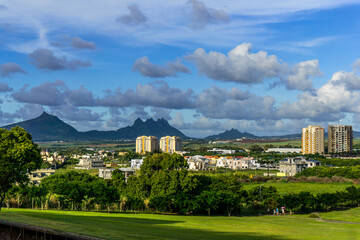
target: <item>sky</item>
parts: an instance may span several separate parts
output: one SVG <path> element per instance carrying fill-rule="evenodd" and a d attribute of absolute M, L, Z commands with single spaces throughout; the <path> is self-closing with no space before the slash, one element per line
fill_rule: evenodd
<path fill-rule="evenodd" d="M 190 137 L 202 137 L 219 133 L 232 128 L 262 136 L 300 133 L 302 128 L 311 125 L 348 124 L 359 130 L 360 114 L 360 0 L 271 0 L 226 0 L 144 1 L 98 0 L 58 1 L 34 0 L 0 0 L 0 126 L 37 117 L 44 111 L 57 116 L 80 131 L 95 130 L 113 130 L 133 124 L 135 119 L 164 119 Z"/>

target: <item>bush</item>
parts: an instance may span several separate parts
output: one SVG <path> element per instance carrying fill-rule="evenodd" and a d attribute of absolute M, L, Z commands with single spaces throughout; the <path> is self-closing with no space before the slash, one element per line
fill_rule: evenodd
<path fill-rule="evenodd" d="M 308 217 L 311 218 L 321 218 L 319 214 L 317 213 L 311 213 L 311 215 L 310 213 Z"/>

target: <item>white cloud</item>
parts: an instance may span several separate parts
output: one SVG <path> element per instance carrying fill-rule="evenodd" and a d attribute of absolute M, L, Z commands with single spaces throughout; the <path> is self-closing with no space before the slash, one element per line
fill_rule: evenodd
<path fill-rule="evenodd" d="M 292 68 L 290 73 L 285 80 L 286 85 L 287 89 L 292 90 L 296 89 L 299 90 L 305 91 L 306 90 L 313 90 L 312 77 L 320 77 L 322 74 L 319 68 L 319 65 L 318 60 L 310 60 L 308 61 L 301 62 L 299 63 L 294 65 Z"/>
<path fill-rule="evenodd" d="M 186 59 L 194 62 L 197 67 L 199 72 L 213 79 L 228 82 L 234 82 L 247 84 L 260 83 L 266 78 L 270 78 L 279 77 L 282 73 L 285 67 L 280 63 L 275 55 L 269 55 L 264 51 L 260 51 L 256 53 L 251 53 L 251 43 L 242 43 L 232 50 L 226 55 L 222 53 L 213 51 L 206 53 L 204 49 L 200 48 L 190 55 L 186 56 Z"/>

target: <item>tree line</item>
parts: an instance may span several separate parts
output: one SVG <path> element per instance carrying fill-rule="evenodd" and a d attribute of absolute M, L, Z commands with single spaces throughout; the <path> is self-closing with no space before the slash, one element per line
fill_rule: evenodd
<path fill-rule="evenodd" d="M 235 174 L 227 175 L 199 175 L 189 174 L 186 161 L 182 156 L 174 154 L 163 154 L 150 155 L 145 159 L 138 174 L 128 178 L 127 183 L 123 174 L 118 170 L 113 171 L 112 179 L 105 180 L 81 171 L 71 171 L 55 174 L 46 178 L 37 186 L 26 185 L 22 186 L 15 186 L 6 194 L 5 205 L 9 207 L 28 207 L 46 209 L 90 210 L 170 213 L 185 214 L 214 215 L 232 215 L 268 213 L 277 208 L 284 206 L 287 211 L 298 212 L 306 212 L 328 210 L 345 207 L 360 205 L 360 188 L 350 187 L 343 191 L 332 193 L 324 193 L 315 195 L 308 192 L 301 192 L 297 194 L 289 194 L 281 196 L 275 187 L 258 186 L 251 189 L 245 190 L 239 176 Z"/>
<path fill-rule="evenodd" d="M 312 176 L 325 177 L 330 178 L 334 176 L 342 177 L 352 179 L 359 179 L 360 177 L 360 166 L 356 166 L 336 167 L 321 166 L 319 167 L 307 168 L 301 172 L 296 174 L 296 177 L 303 176 L 307 177 Z"/>

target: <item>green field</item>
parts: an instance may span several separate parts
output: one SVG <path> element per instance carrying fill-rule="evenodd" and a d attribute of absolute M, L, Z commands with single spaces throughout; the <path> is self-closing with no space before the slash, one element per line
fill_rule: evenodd
<path fill-rule="evenodd" d="M 272 240 L 283 239 L 360 239 L 360 225 L 356 224 L 343 223 L 320 221 L 316 219 L 308 218 L 307 215 L 291 216 L 269 216 L 247 217 L 215 217 L 193 216 L 160 215 L 148 214 L 127 214 L 84 212 L 58 211 L 46 211 L 22 209 L 3 209 L 0 215 L 0 218 L 29 224 L 51 228 L 62 231 L 94 236 L 106 239 L 218 239 L 268 239 Z M 351 210 L 334 212 L 321 214 L 323 220 L 333 220 L 335 215 L 336 220 L 345 221 L 350 220 L 353 222 L 360 217 L 360 208 Z"/>
<path fill-rule="evenodd" d="M 37 142 L 40 148 L 45 149 L 47 149 L 51 151 L 58 151 L 65 150 L 69 148 L 75 148 L 73 147 L 82 148 L 91 148 L 107 150 L 118 150 L 123 151 L 135 149 L 135 142 L 133 141 L 98 141 L 100 142 L 94 141 L 89 141 L 85 142 Z"/>
<path fill-rule="evenodd" d="M 263 183 L 245 183 L 244 186 L 245 189 L 248 190 L 256 186 L 260 186 L 261 185 L 267 187 L 271 186 L 276 187 L 276 188 L 280 194 L 281 195 L 293 193 L 298 193 L 302 191 L 306 191 L 312 193 L 312 194 L 325 193 L 332 193 L 338 191 L 342 191 L 346 189 L 348 187 L 354 185 L 351 183 L 310 183 L 312 182 L 307 183 L 299 182 L 300 183 L 280 182 L 267 182 Z"/>

